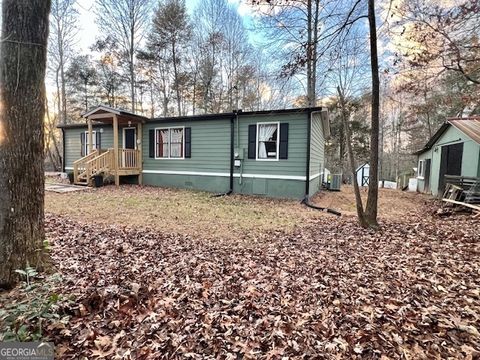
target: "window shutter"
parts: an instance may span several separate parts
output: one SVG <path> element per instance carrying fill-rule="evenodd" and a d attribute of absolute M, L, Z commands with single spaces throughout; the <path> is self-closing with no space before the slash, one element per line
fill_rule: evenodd
<path fill-rule="evenodd" d="M 96 149 L 100 150 L 101 148 L 101 135 L 100 131 L 96 131 Z"/>
<path fill-rule="evenodd" d="M 85 132 L 81 132 L 80 136 L 81 150 L 81 157 L 84 157 L 85 155 L 85 145 L 86 147 L 85 140 L 86 140 L 85 137 Z"/>
<path fill-rule="evenodd" d="M 185 158 L 191 158 L 191 129 L 190 127 L 186 127 L 184 131 L 186 132 L 184 134 L 185 138 Z"/>
<path fill-rule="evenodd" d="M 251 159 L 255 159 L 256 157 L 256 134 L 257 128 L 256 124 L 250 124 L 248 130 L 248 158 Z"/>
<path fill-rule="evenodd" d="M 289 128 L 289 124 L 287 123 L 281 123 L 280 126 L 280 134 L 279 155 L 279 159 L 288 159 L 288 146 Z"/>
<path fill-rule="evenodd" d="M 152 129 L 150 130 L 149 131 L 149 157 L 151 158 L 155 158 L 155 131 L 156 130 Z"/>

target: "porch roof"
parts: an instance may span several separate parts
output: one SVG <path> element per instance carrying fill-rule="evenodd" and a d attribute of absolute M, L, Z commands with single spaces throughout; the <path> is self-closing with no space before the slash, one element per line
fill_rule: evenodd
<path fill-rule="evenodd" d="M 113 122 L 113 115 L 117 116 L 118 122 L 121 126 L 122 125 L 129 123 L 133 124 L 144 123 L 148 120 L 148 118 L 128 111 L 112 108 L 108 106 L 104 105 L 100 105 L 95 108 L 89 111 L 82 115 L 84 118 L 94 120 L 97 122 L 105 123 L 109 123 Z"/>

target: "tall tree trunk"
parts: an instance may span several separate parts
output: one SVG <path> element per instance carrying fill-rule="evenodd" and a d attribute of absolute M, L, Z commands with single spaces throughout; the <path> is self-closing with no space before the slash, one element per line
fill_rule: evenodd
<path fill-rule="evenodd" d="M 67 103 L 66 94 L 65 73 L 65 57 L 64 52 L 62 47 L 59 52 L 60 58 L 59 69 L 60 67 L 60 72 L 61 94 L 61 104 L 62 124 L 66 124 L 67 122 Z"/>
<path fill-rule="evenodd" d="M 61 124 L 65 124 L 65 123 L 62 117 L 62 113 L 61 94 L 60 75 L 60 67 L 55 68 L 55 81 L 57 96 L 56 103 L 57 101 L 57 111 L 59 119 L 59 123 Z"/>
<path fill-rule="evenodd" d="M 2 11 L 2 34 L 0 68 L 0 146 L 0 287 L 10 287 L 16 282 L 15 269 L 22 269 L 28 265 L 36 267 L 40 266 L 42 244 L 44 239 L 44 136 L 45 92 L 44 81 L 45 77 L 50 4 L 50 0 L 31 0 L 27 1 L 3 0 Z"/>
<path fill-rule="evenodd" d="M 377 217 L 378 209 L 378 169 L 379 147 L 379 116 L 380 94 L 379 67 L 378 63 L 377 42 L 377 37 L 375 11 L 375 0 L 368 0 L 368 15 L 370 35 L 371 74 L 372 76 L 372 98 L 371 121 L 370 159 L 369 185 L 368 190 L 368 196 L 365 214 L 367 220 L 371 227 L 378 227 Z"/>
<path fill-rule="evenodd" d="M 60 124 L 66 124 L 66 117 L 63 111 L 63 101 L 65 94 L 64 78 L 63 51 L 63 33 L 62 28 L 61 21 L 60 17 L 56 17 L 56 26 L 58 30 L 57 40 L 58 54 L 58 66 L 56 70 L 56 81 L 57 93 L 58 101 L 57 99 L 58 109 L 58 115 L 60 120 Z"/>
<path fill-rule="evenodd" d="M 153 78 L 150 78 L 150 100 L 151 104 L 150 115 L 151 118 L 154 118 L 154 105 L 155 107 L 154 101 L 154 97 L 153 82 Z"/>
<path fill-rule="evenodd" d="M 46 143 L 48 147 L 49 156 L 54 167 L 54 171 L 59 171 L 61 167 L 61 157 L 58 148 L 57 140 L 55 134 L 55 125 L 52 121 L 50 117 L 49 107 L 48 103 L 48 99 L 45 99 L 45 106 L 46 116 L 48 123 L 48 139 Z M 51 153 L 51 147 L 52 143 L 54 147 L 55 153 Z"/>
<path fill-rule="evenodd" d="M 174 73 L 174 80 L 176 92 L 177 100 L 177 106 L 178 116 L 181 116 L 181 99 L 179 87 L 179 83 L 177 66 L 176 61 L 177 63 L 176 52 L 176 45 L 174 40 L 172 43 L 172 54 Z"/>
<path fill-rule="evenodd" d="M 195 70 L 193 81 L 193 91 L 192 98 L 193 96 L 192 103 L 192 111 L 193 115 L 196 115 L 196 99 L 197 93 L 196 95 L 197 81 L 197 70 Z"/>
<path fill-rule="evenodd" d="M 348 153 L 349 164 L 353 182 L 356 204 L 357 215 L 359 223 L 363 228 L 367 228 L 368 224 L 366 220 L 361 196 L 356 174 L 356 169 L 354 156 L 351 138 L 350 128 L 348 122 L 348 118 L 346 109 L 346 105 L 344 95 L 339 86 L 338 85 L 337 90 L 339 95 L 341 108 L 341 114 L 342 122 L 345 132 L 346 141 L 346 145 Z"/>
<path fill-rule="evenodd" d="M 314 100 L 313 96 L 314 96 L 312 89 L 312 79 L 313 81 L 312 72 L 312 0 L 307 0 L 307 44 L 306 48 L 307 56 L 307 106 L 310 107 L 314 106 Z"/>
<path fill-rule="evenodd" d="M 133 26 L 131 27 L 130 36 L 130 46 L 129 63 L 130 79 L 131 103 L 131 111 L 135 113 L 135 83 L 134 62 L 134 40 L 135 32 Z"/>

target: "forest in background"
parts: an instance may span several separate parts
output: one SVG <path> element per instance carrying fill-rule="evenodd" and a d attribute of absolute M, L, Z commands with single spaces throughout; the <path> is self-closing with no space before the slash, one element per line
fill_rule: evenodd
<path fill-rule="evenodd" d="M 79 23 L 79 0 L 52 0 L 47 79 L 48 96 L 46 128 L 46 160 L 57 171 L 61 166 L 61 141 L 56 125 L 83 121 L 80 114 L 101 103 L 152 117 L 227 112 L 234 109 L 253 110 L 290 108 L 312 105 L 329 107 L 331 114 L 332 137 L 327 144 L 327 167 L 334 172 L 348 173 L 345 130 L 340 117 L 339 94 L 343 94 L 357 163 L 368 161 L 371 93 L 369 41 L 365 2 L 358 0 L 339 1 L 331 0 L 243 0 L 239 1 L 215 0 L 200 1 L 191 12 L 183 0 L 95 0 L 92 11 L 101 35 L 93 40 L 88 53 L 81 52 L 77 44 L 83 32 Z M 415 159 L 410 153 L 419 149 L 448 117 L 478 114 L 480 70 L 479 20 L 480 6 L 476 0 L 448 1 L 418 0 L 384 0 L 377 5 L 381 86 L 380 141 L 380 178 L 390 180 L 415 166 Z M 239 6 L 249 9 L 248 21 L 238 13 Z"/>

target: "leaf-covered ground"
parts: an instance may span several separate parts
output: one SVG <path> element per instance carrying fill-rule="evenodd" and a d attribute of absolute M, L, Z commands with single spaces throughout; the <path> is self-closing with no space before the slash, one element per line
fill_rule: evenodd
<path fill-rule="evenodd" d="M 57 291 L 71 298 L 61 303 L 60 311 L 72 315 L 69 324 L 49 324 L 46 333 L 55 342 L 62 358 L 124 358 L 147 359 L 161 358 L 224 359 L 256 358 L 267 359 L 371 359 L 389 359 L 478 358 L 480 352 L 480 224 L 468 216 L 458 215 L 442 218 L 431 215 L 432 208 L 421 206 L 397 219 L 383 219 L 381 231 L 376 232 L 361 230 L 353 217 L 320 216 L 290 230 L 267 231 L 253 236 L 246 232 L 236 238 L 223 239 L 167 233 L 145 227 L 83 223 L 65 216 L 47 215 L 47 228 L 52 247 L 53 264 L 64 278 Z"/>

